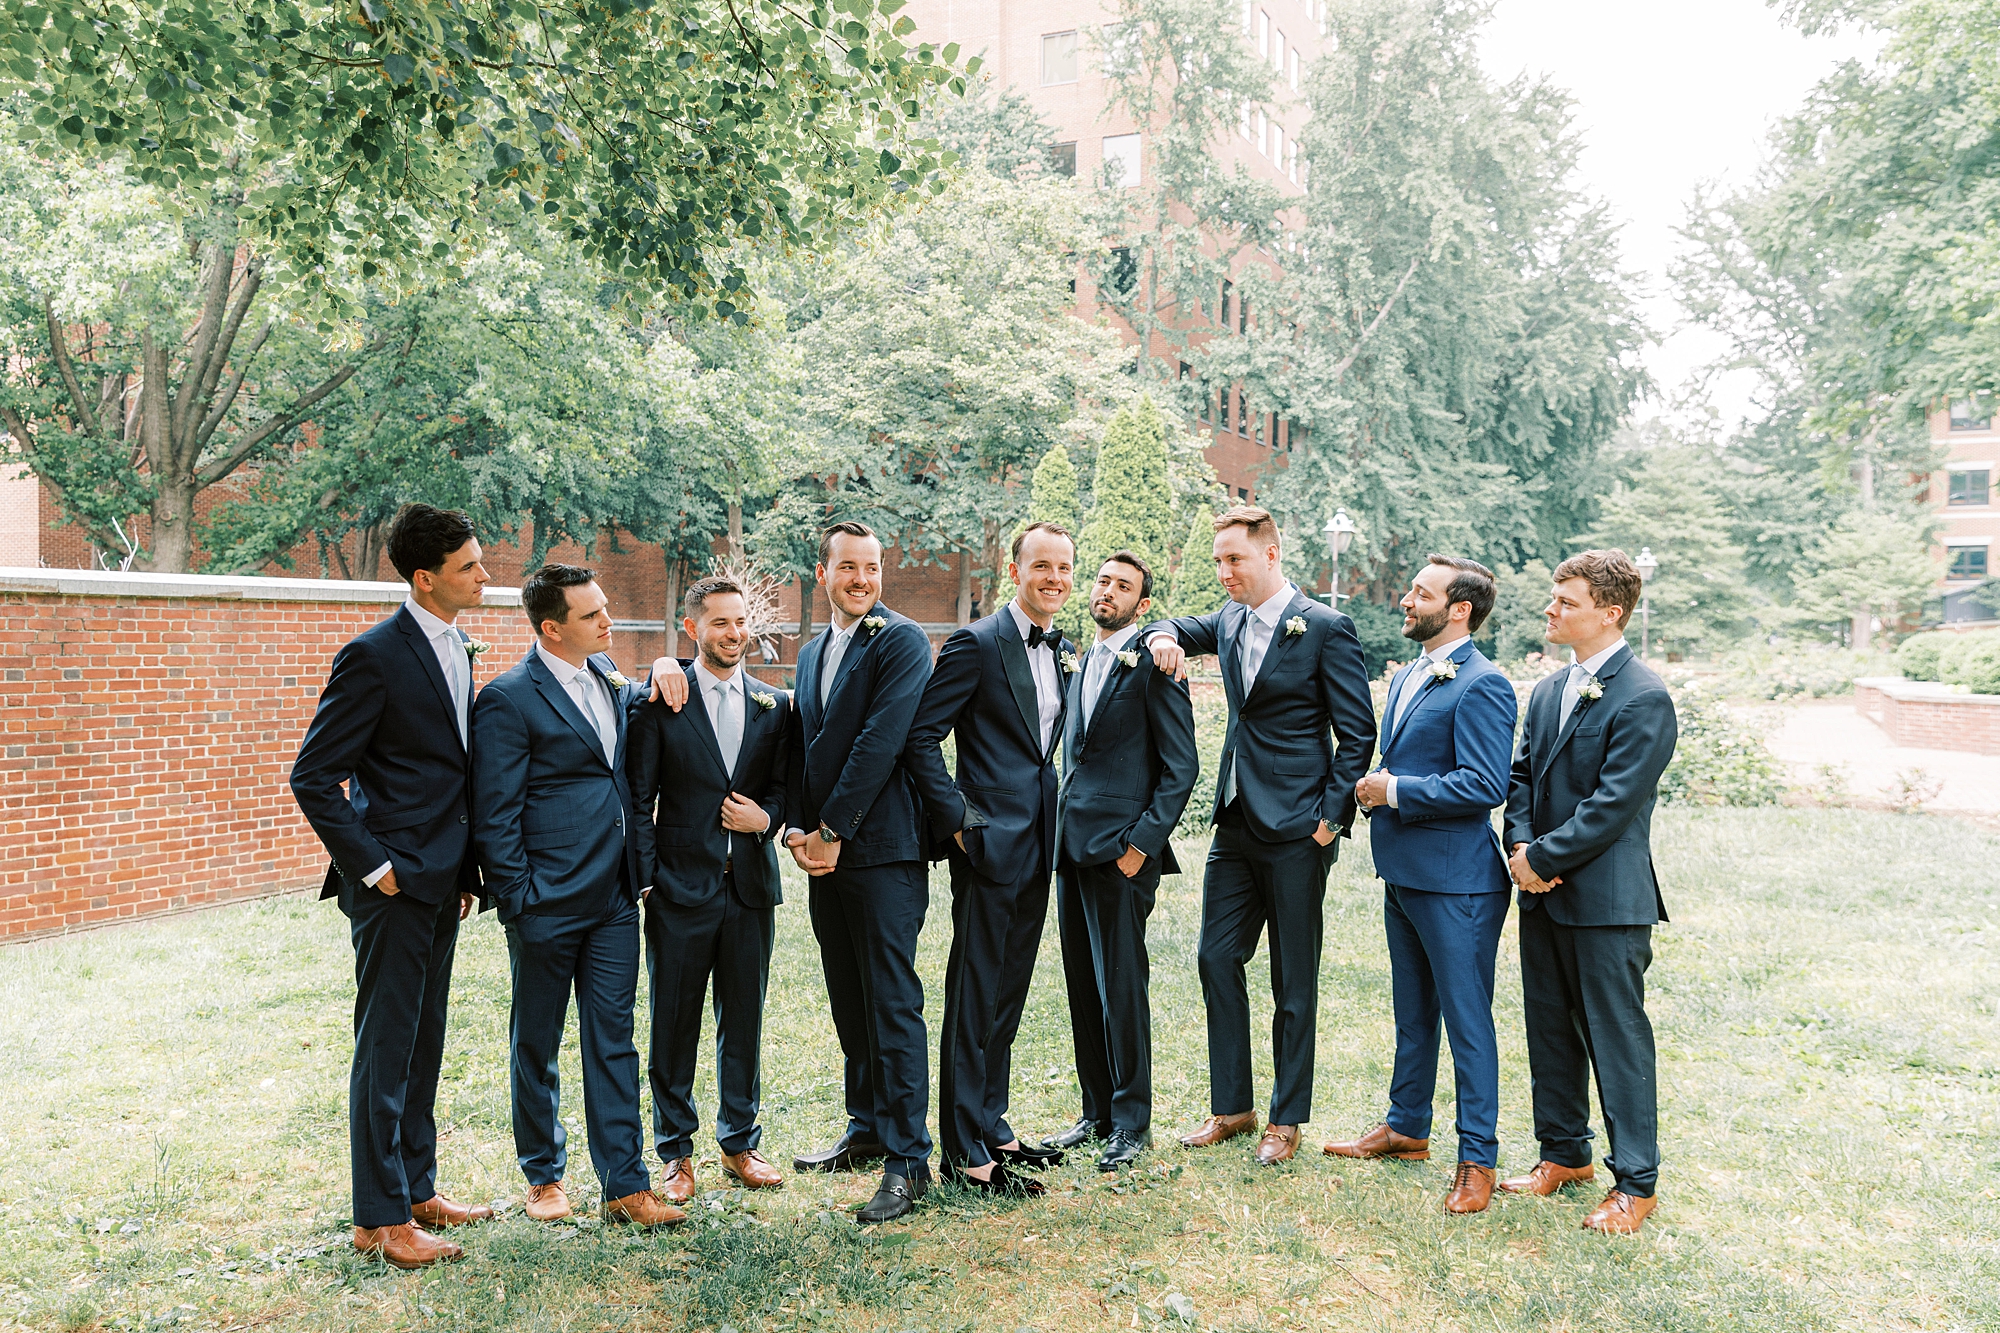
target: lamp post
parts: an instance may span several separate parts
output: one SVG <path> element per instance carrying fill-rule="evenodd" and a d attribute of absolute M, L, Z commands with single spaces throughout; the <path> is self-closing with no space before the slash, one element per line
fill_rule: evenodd
<path fill-rule="evenodd" d="M 1332 569 L 1331 588 L 1329 599 L 1332 609 L 1337 611 L 1340 598 L 1339 587 L 1341 557 L 1350 545 L 1357 530 L 1356 526 L 1345 513 L 1343 508 L 1338 508 L 1323 530 L 1331 557 Z"/>
<path fill-rule="evenodd" d="M 1659 562 L 1652 554 L 1649 547 L 1642 547 L 1642 552 L 1635 563 L 1642 582 L 1642 658 L 1650 658 L 1650 599 L 1645 590 L 1657 571 Z"/>

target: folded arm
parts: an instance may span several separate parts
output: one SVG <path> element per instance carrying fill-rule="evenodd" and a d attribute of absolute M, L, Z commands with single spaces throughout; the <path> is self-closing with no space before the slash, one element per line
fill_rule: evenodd
<path fill-rule="evenodd" d="M 661 710 L 671 708 L 669 701 L 652 702 L 642 697 L 629 711 L 626 747 L 626 776 L 635 809 L 634 844 L 642 886 L 654 883 L 657 850 L 654 820 L 661 775 Z"/>
<path fill-rule="evenodd" d="M 1156 860 L 1163 852 L 1187 805 L 1200 766 L 1190 697 L 1187 683 L 1158 672 L 1146 671 L 1146 705 L 1148 721 L 1159 754 L 1161 771 L 1150 802 L 1128 837 L 1128 843 Z"/>
<path fill-rule="evenodd" d="M 941 839 L 986 822 L 965 797 L 943 761 L 942 740 L 953 730 L 975 694 L 981 678 L 981 650 L 976 636 L 961 628 L 947 639 L 923 689 L 922 698 L 909 731 L 904 763 L 915 780 L 929 820 Z"/>

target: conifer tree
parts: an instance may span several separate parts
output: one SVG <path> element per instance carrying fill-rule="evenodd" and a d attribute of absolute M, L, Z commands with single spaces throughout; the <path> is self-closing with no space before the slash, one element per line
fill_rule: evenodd
<path fill-rule="evenodd" d="M 1214 573 L 1213 552 L 1214 533 L 1212 515 L 1207 508 L 1196 506 L 1192 514 L 1186 536 L 1173 571 L 1164 613 L 1177 617 L 1205 615 L 1220 606 L 1226 596 Z"/>
<path fill-rule="evenodd" d="M 1099 563 L 1114 551 L 1130 548 L 1157 570 L 1164 570 L 1176 542 L 1175 499 L 1167 461 L 1168 422 L 1147 395 L 1122 409 L 1107 422 L 1095 469 L 1092 508 L 1079 540 L 1079 578 L 1088 570 L 1093 578 Z"/>
<path fill-rule="evenodd" d="M 1027 514 L 1008 536 L 993 607 L 1002 607 L 1015 596 L 1019 586 L 1005 573 L 1004 563 L 1011 550 L 1013 540 L 1031 524 L 1039 522 L 1055 522 L 1074 535 L 1080 530 L 1081 514 L 1076 473 L 1065 446 L 1059 442 L 1052 446 L 1037 464 L 1031 476 L 1029 508 Z M 1087 603 L 1087 590 L 1079 568 L 1077 593 L 1073 595 L 1073 601 L 1080 598 Z"/>

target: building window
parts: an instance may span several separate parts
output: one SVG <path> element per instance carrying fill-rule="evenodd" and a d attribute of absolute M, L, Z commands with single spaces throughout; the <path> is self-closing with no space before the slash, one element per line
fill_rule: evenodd
<path fill-rule="evenodd" d="M 1282 169 L 1285 141 L 1282 126 L 1275 123 L 1272 126 L 1272 151 L 1271 156 L 1274 163 Z"/>
<path fill-rule="evenodd" d="M 1948 548 L 1949 563 L 1946 577 L 1950 580 L 1984 580 L 1988 575 L 1988 547 L 1981 546 L 1954 546 Z"/>
<path fill-rule="evenodd" d="M 1988 430 L 1991 424 L 1991 411 L 1984 394 L 1951 402 L 1949 410 L 1949 426 L 1952 431 Z"/>
<path fill-rule="evenodd" d="M 1236 333 L 1241 334 L 1247 332 L 1250 322 L 1250 304 L 1245 296 L 1239 293 L 1237 298 L 1236 309 Z"/>
<path fill-rule="evenodd" d="M 1075 177 L 1077 168 L 1077 146 L 1075 142 L 1053 144 L 1048 149 L 1048 160 L 1049 168 L 1053 174 L 1064 177 Z"/>
<path fill-rule="evenodd" d="M 1294 184 L 1299 183 L 1299 168 L 1298 147 L 1296 139 L 1288 145 L 1287 175 Z"/>
<path fill-rule="evenodd" d="M 1142 184 L 1140 135 L 1135 134 L 1104 137 L 1102 141 L 1104 164 L 1104 181 L 1107 186 L 1133 188 Z"/>
<path fill-rule="evenodd" d="M 1271 54 L 1274 70 L 1282 77 L 1285 68 L 1286 40 L 1282 30 L 1273 29 L 1273 42 Z"/>
<path fill-rule="evenodd" d="M 1989 487 L 1990 471 L 1984 467 L 1976 469 L 1953 469 L 1948 476 L 1948 504 L 1952 506 L 1986 506 L 1989 502 Z"/>
<path fill-rule="evenodd" d="M 1078 82 L 1078 33 L 1073 30 L 1068 32 L 1045 34 L 1042 38 L 1042 64 L 1041 83 L 1045 86 Z"/>
<path fill-rule="evenodd" d="M 1222 283 L 1220 303 L 1218 307 L 1218 317 L 1217 322 L 1226 326 L 1230 318 L 1230 302 L 1233 289 L 1233 283 L 1225 278 Z"/>
<path fill-rule="evenodd" d="M 1247 140 L 1252 138 L 1252 104 L 1246 101 L 1243 105 L 1239 132 L 1242 137 Z"/>
<path fill-rule="evenodd" d="M 1126 74 L 1136 71 L 1140 49 L 1141 30 L 1136 22 L 1106 25 L 1102 33 L 1105 49 L 1104 70 L 1105 74 Z"/>
<path fill-rule="evenodd" d="M 1139 270 L 1137 261 L 1130 247 L 1116 247 L 1111 251 L 1112 261 L 1107 274 L 1107 285 L 1116 293 L 1121 296 L 1130 292 L 1136 284 Z"/>
<path fill-rule="evenodd" d="M 1247 437 L 1248 433 L 1247 408 L 1247 398 L 1245 392 L 1239 389 L 1235 393 L 1235 417 L 1233 432 L 1238 435 Z"/>
<path fill-rule="evenodd" d="M 1254 7 L 1253 0 L 1244 0 L 1242 8 L 1242 17 L 1243 29 L 1246 34 L 1252 31 L 1253 21 L 1253 11 Z"/>
<path fill-rule="evenodd" d="M 1298 91 L 1300 84 L 1300 63 L 1298 51 L 1295 46 L 1289 54 L 1289 82 L 1292 89 Z"/>
<path fill-rule="evenodd" d="M 1259 11 L 1258 16 L 1258 37 L 1260 56 L 1269 59 L 1272 28 L 1270 17 L 1267 12 Z"/>

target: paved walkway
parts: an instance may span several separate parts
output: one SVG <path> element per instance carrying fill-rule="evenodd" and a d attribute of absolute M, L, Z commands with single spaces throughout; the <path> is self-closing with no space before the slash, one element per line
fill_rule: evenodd
<path fill-rule="evenodd" d="M 1923 810 L 2000 819 L 2000 756 L 1892 745 L 1883 730 L 1847 702 L 1827 700 L 1757 710 L 1770 723 L 1770 747 L 1787 765 L 1794 785 L 1825 789 L 1829 780 L 1820 766 L 1827 765 L 1844 774 L 1847 789 L 1856 805 L 1903 804 L 1904 774 L 1922 791 L 1935 787 L 1937 792 L 1921 802 Z"/>

